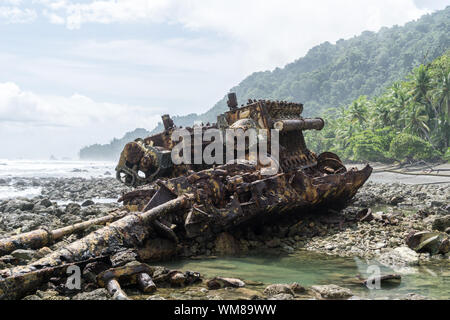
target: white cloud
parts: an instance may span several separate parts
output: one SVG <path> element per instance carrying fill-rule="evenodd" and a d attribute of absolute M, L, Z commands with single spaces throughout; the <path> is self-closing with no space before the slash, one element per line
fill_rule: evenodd
<path fill-rule="evenodd" d="M 15 6 L 0 6 L 0 22 L 9 23 L 29 23 L 35 20 L 37 16 L 35 10 L 27 8 L 23 9 Z M 18 4 L 21 2 L 8 1 L 12 4 Z"/>
<path fill-rule="evenodd" d="M 119 136 L 137 127 L 152 128 L 160 119 L 160 114 L 164 112 L 155 108 L 151 108 L 94 101 L 88 97 L 78 94 L 67 97 L 57 96 L 44 96 L 22 90 L 14 83 L 0 83 L 0 118 L 2 139 L 0 139 L 0 150 L 7 150 L 13 154 L 30 152 L 25 156 L 32 157 L 33 152 L 48 154 L 54 154 L 75 156 L 78 151 L 82 146 L 98 142 L 107 143 L 113 136 Z M 53 141 L 58 141 L 56 149 Z M 17 152 L 12 152 L 11 148 L 15 148 Z M 46 143 L 43 143 L 44 135 Z"/>
<path fill-rule="evenodd" d="M 289 0 L 207 0 L 186 0 L 182 1 L 168 0 L 125 0 L 78 2 L 42 0 L 40 1 L 59 16 L 51 20 L 60 23 L 64 20 L 68 29 L 79 29 L 86 23 L 100 23 L 104 24 L 115 23 L 175 23 L 194 31 L 212 31 L 239 46 L 244 73 L 262 69 L 270 69 L 284 64 L 305 54 L 308 49 L 324 41 L 335 41 L 341 38 L 347 38 L 366 30 L 377 31 L 380 27 L 403 23 L 419 17 L 429 10 L 417 8 L 413 0 L 340 0 L 295 1 Z"/>
<path fill-rule="evenodd" d="M 5 83 L 0 83 L 0 119 L 2 122 L 25 123 L 29 126 L 43 126 L 56 127 L 63 126 L 77 128 L 88 126 L 94 126 L 109 125 L 116 122 L 120 118 L 120 126 L 124 127 L 147 126 L 150 124 L 155 124 L 159 114 L 162 110 L 155 108 L 148 108 L 140 106 L 134 106 L 95 101 L 85 96 L 78 94 L 74 94 L 68 97 L 56 96 L 43 96 L 30 92 L 22 90 L 14 83 L 9 82 Z"/>

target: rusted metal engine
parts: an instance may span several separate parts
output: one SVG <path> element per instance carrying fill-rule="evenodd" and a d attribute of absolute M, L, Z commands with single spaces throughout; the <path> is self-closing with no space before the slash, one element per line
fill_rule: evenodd
<path fill-rule="evenodd" d="M 277 129 L 279 133 L 279 172 L 268 175 L 263 172 L 265 168 L 250 160 L 220 165 L 172 165 L 170 156 L 174 143 L 171 139 L 171 134 L 176 127 L 168 116 L 163 116 L 165 132 L 128 144 L 122 153 L 117 170 L 118 177 L 128 185 L 141 186 L 119 198 L 124 204 L 123 210 L 92 222 L 87 222 L 52 231 L 45 228 L 0 240 L 0 256 L 18 249 L 31 248 L 35 249 L 49 244 L 71 233 L 83 230 L 93 224 L 109 224 L 72 243 L 63 246 L 44 257 L 23 266 L 0 270 L 0 299 L 17 299 L 32 291 L 56 274 L 63 274 L 70 265 L 86 265 L 95 261 L 107 259 L 112 255 L 123 250 L 142 247 L 150 239 L 165 239 L 175 244 L 186 243 L 200 235 L 208 241 L 223 231 L 232 232 L 240 228 L 249 228 L 285 217 L 295 217 L 305 212 L 314 212 L 324 207 L 339 209 L 346 205 L 370 176 L 372 168 L 368 165 L 361 170 L 355 168 L 347 170 L 336 154 L 326 152 L 317 156 L 306 147 L 303 135 L 303 130 L 322 129 L 324 125 L 322 118 L 308 119 L 301 117 L 303 105 L 294 103 L 267 101 L 251 101 L 238 109 L 235 95 L 230 93 L 228 103 L 231 110 L 219 116 L 217 124 L 200 127 L 202 131 L 208 128 L 222 129 Z M 98 278 L 98 284 L 119 292 L 120 287 L 115 279 L 126 272 L 121 269 L 117 271 L 109 271 Z M 138 267 L 128 271 L 132 276 L 137 273 L 143 287 L 154 288 L 145 267 Z M 139 170 L 145 174 L 140 178 Z M 193 132 L 193 128 L 186 129 Z"/>
<path fill-rule="evenodd" d="M 325 122 L 320 118 L 302 118 L 303 105 L 298 103 L 260 100 L 256 101 L 249 100 L 247 105 L 238 108 L 236 96 L 233 92 L 229 97 L 228 104 L 231 110 L 220 115 L 216 124 L 203 125 L 196 128 L 204 132 L 209 129 L 217 129 L 223 131 L 228 129 L 245 131 L 249 129 L 262 130 L 278 129 L 280 133 L 279 138 L 280 153 L 279 157 L 280 165 L 283 172 L 313 167 L 317 167 L 319 171 L 327 170 L 331 173 L 344 172 L 345 168 L 336 155 L 327 152 L 318 157 L 306 148 L 303 134 L 304 130 L 321 130 Z M 179 129 L 168 115 L 163 115 L 162 119 L 165 130 L 162 132 L 143 139 L 138 139 L 127 144 L 121 154 L 119 162 L 116 168 L 116 176 L 119 181 L 134 187 L 150 183 L 160 177 L 177 177 L 185 174 L 190 171 L 199 171 L 213 166 L 202 163 L 197 165 L 192 158 L 189 164 L 173 165 L 171 158 L 171 151 L 177 142 L 172 140 L 172 134 L 174 130 Z M 185 128 L 190 134 L 192 154 L 194 146 L 194 128 Z M 209 143 L 202 141 L 203 150 Z M 269 146 L 272 140 L 267 137 Z M 267 154 L 270 155 L 270 147 Z"/>

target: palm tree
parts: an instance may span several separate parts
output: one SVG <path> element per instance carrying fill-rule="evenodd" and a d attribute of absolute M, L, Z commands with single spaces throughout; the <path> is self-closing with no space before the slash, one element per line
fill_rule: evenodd
<path fill-rule="evenodd" d="M 438 113 L 436 109 L 433 105 L 429 97 L 428 93 L 433 87 L 432 83 L 432 79 L 428 71 L 428 66 L 421 65 L 414 70 L 413 77 L 413 85 L 412 94 L 416 102 L 421 103 L 426 106 L 427 111 L 429 118 L 438 118 Z"/>
<path fill-rule="evenodd" d="M 378 100 L 375 104 L 373 109 L 373 113 L 371 116 L 374 122 L 374 127 L 377 128 L 382 128 L 391 124 L 391 109 L 389 103 L 389 101 L 383 100 Z"/>
<path fill-rule="evenodd" d="M 407 110 L 410 98 L 405 89 L 399 82 L 392 84 L 391 91 L 388 96 L 387 107 L 389 110 L 389 117 L 390 123 L 398 128 L 403 128 L 404 124 L 402 120 L 402 113 L 406 112 Z"/>
<path fill-rule="evenodd" d="M 420 136 L 425 137 L 430 143 L 431 141 L 429 135 L 430 129 L 427 124 L 429 118 L 427 114 L 425 106 L 417 103 L 411 103 L 407 111 L 403 115 L 404 120 L 406 125 L 404 130 L 412 134 L 416 134 Z"/>
<path fill-rule="evenodd" d="M 358 123 L 361 128 L 366 121 L 367 111 L 366 103 L 367 105 L 367 100 L 365 96 L 362 96 L 353 102 L 348 110 L 348 115 L 350 119 L 350 122 L 353 123 L 357 122 Z"/>
<path fill-rule="evenodd" d="M 441 76 L 437 78 L 437 82 L 435 87 L 432 91 L 433 96 L 438 102 L 438 112 L 441 114 L 447 114 L 447 122 L 450 115 L 450 70 L 448 70 L 441 75 Z"/>

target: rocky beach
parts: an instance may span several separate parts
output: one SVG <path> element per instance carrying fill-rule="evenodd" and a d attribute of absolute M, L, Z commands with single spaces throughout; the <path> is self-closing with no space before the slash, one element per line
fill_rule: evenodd
<path fill-rule="evenodd" d="M 195 269 L 195 261 L 212 261 L 226 257 L 245 257 L 255 255 L 263 256 L 273 251 L 283 257 L 315 254 L 314 259 L 333 257 L 362 259 L 368 266 L 372 263 L 389 268 L 390 273 L 384 273 L 383 283 L 396 283 L 410 274 L 421 273 L 420 268 L 428 266 L 439 266 L 443 283 L 449 281 L 450 190 L 447 177 L 436 177 L 438 183 L 431 182 L 409 184 L 390 181 L 388 175 L 374 174 L 370 181 L 362 187 L 350 205 L 342 211 L 332 211 L 317 213 L 306 212 L 294 220 L 286 219 L 275 225 L 268 225 L 258 230 L 246 229 L 232 233 L 222 233 L 210 242 L 200 237 L 177 246 L 169 241 L 161 240 L 147 243 L 146 248 L 135 251 L 131 250 L 123 252 L 116 257 L 117 265 L 124 267 L 144 262 L 151 266 L 151 275 L 158 289 L 150 294 L 144 294 L 133 287 L 125 288 L 127 295 L 136 299 L 334 299 L 361 298 L 354 288 L 364 287 L 364 279 L 355 274 L 347 280 L 340 279 L 333 283 L 304 285 L 301 279 L 285 284 L 251 280 L 242 277 L 228 278 L 226 273 L 217 275 L 198 273 L 194 270 L 171 269 L 167 266 L 177 259 L 193 262 L 188 266 Z M 0 187 L 13 189 L 17 192 L 32 190 L 38 194 L 28 197 L 19 196 L 0 200 L 0 237 L 4 237 L 41 228 L 54 229 L 104 216 L 121 208 L 117 200 L 121 194 L 130 190 L 111 176 L 111 171 L 105 171 L 98 177 L 0 177 Z M 80 292 L 61 290 L 61 284 L 53 280 L 25 299 L 113 299 L 107 290 L 86 282 Z M 0 258 L 0 270 L 29 263 L 101 227 L 92 226 L 82 232 L 73 234 L 50 246 L 36 250 L 20 249 Z M 411 292 L 398 295 L 398 299 L 433 298 L 416 293 L 412 287 Z M 89 270 L 84 270 L 83 274 L 89 276 Z M 448 292 L 442 295 L 448 298 Z"/>

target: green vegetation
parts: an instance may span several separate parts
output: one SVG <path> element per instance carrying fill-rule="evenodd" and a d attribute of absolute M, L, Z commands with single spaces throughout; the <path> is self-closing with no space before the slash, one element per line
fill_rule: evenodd
<path fill-rule="evenodd" d="M 118 160 L 121 152 L 126 144 L 131 141 L 133 141 L 138 138 L 146 137 L 150 135 L 150 132 L 142 128 L 138 128 L 131 132 L 126 133 L 123 138 L 119 139 L 114 138 L 109 144 L 102 145 L 98 144 L 91 145 L 80 150 L 80 159 L 99 160 Z"/>
<path fill-rule="evenodd" d="M 427 65 L 421 65 L 413 70 L 404 82 L 396 82 L 377 98 L 369 99 L 365 96 L 361 96 L 347 107 L 326 111 L 324 117 L 327 125 L 321 132 L 309 132 L 305 133 L 308 147 L 318 153 L 328 150 L 336 152 L 346 160 L 362 161 L 421 160 L 449 159 L 450 153 L 450 50 L 447 53 Z"/>
<path fill-rule="evenodd" d="M 377 33 L 366 31 L 360 35 L 347 40 L 340 40 L 333 44 L 326 42 L 313 48 L 302 58 L 281 68 L 277 68 L 273 71 L 257 72 L 249 76 L 238 85 L 230 90 L 236 93 L 240 102 L 244 103 L 249 99 L 268 99 L 301 102 L 305 105 L 305 116 L 317 116 L 330 109 L 349 104 L 360 96 L 373 97 L 380 94 L 393 83 L 403 79 L 415 66 L 428 63 L 443 54 L 450 46 L 449 32 L 450 28 L 450 6 L 445 9 L 422 17 L 403 26 L 395 26 L 391 28 L 383 28 Z M 196 121 L 215 122 L 217 115 L 227 110 L 225 97 L 211 109 L 202 115 L 193 114 L 172 117 L 178 126 L 190 126 Z M 88 147 L 80 151 L 81 159 L 116 159 L 121 148 L 115 149 L 121 144 L 114 144 Z M 413 131 L 417 129 L 428 133 L 427 129 L 421 126 L 422 110 L 414 109 L 415 121 L 411 126 Z M 357 154 L 365 151 L 369 146 L 361 144 L 353 145 Z M 370 132 L 358 132 L 375 140 L 378 135 L 372 137 Z M 365 120 L 361 118 L 351 123 L 354 127 Z M 161 122 L 151 133 L 162 131 Z M 418 99 L 426 87 L 417 90 Z M 359 106 L 355 104 L 353 112 L 357 116 Z M 380 149 L 384 141 L 378 141 Z M 301 39 L 292 39 L 292 41 L 301 41 Z"/>

